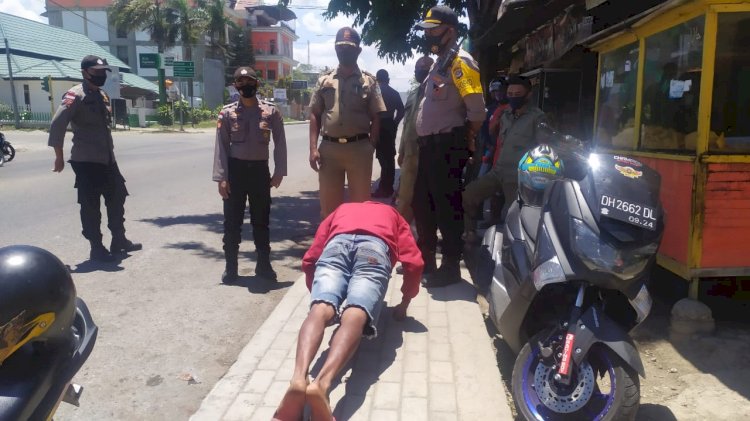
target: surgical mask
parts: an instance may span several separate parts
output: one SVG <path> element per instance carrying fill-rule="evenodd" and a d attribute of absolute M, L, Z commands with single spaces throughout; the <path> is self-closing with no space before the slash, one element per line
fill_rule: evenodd
<path fill-rule="evenodd" d="M 106 81 L 107 77 L 107 75 L 106 74 L 102 75 L 90 75 L 89 73 L 89 82 L 95 86 L 100 87 L 104 85 Z"/>
<path fill-rule="evenodd" d="M 526 98 L 527 97 L 524 96 L 520 97 L 510 97 L 508 98 L 508 102 L 513 110 L 517 110 L 523 107 L 526 103 Z"/>
<path fill-rule="evenodd" d="M 356 65 L 357 59 L 360 52 L 355 49 L 351 49 L 347 48 L 347 49 L 336 50 L 337 57 L 340 64 L 346 66 L 352 66 Z"/>
<path fill-rule="evenodd" d="M 257 91 L 257 86 L 255 85 L 244 85 L 244 86 L 237 88 L 240 93 L 242 97 L 249 98 L 251 98 L 255 96 Z"/>
<path fill-rule="evenodd" d="M 415 78 L 417 82 L 422 83 L 427 77 L 429 73 L 429 70 L 415 70 Z"/>

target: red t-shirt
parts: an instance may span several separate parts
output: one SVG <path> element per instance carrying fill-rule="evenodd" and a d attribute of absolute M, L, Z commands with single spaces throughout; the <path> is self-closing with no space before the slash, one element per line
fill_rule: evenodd
<path fill-rule="evenodd" d="M 424 265 L 421 254 L 412 235 L 409 225 L 398 212 L 395 208 L 378 202 L 369 201 L 361 203 L 345 203 L 341 205 L 324 220 L 317 229 L 313 243 L 303 258 L 302 269 L 306 276 L 307 288 L 311 289 L 315 269 L 315 265 L 328 241 L 338 234 L 366 234 L 376 236 L 384 241 L 389 247 L 392 267 L 396 261 L 401 261 L 404 270 L 402 292 L 405 302 L 416 296 L 419 291 L 421 277 Z"/>

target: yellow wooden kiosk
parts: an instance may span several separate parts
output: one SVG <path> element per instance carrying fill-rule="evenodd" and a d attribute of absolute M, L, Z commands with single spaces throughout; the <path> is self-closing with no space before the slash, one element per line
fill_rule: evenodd
<path fill-rule="evenodd" d="M 662 177 L 661 197 L 666 215 L 665 233 L 658 259 L 659 264 L 691 282 L 690 297 L 697 298 L 700 277 L 750 277 L 750 1 L 714 0 L 671 0 L 630 19 L 591 39 L 589 47 L 599 53 L 594 139 L 598 148 L 637 158 L 658 171 Z"/>

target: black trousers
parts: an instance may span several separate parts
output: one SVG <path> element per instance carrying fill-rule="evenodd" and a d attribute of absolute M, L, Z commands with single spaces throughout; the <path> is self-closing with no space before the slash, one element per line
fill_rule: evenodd
<path fill-rule="evenodd" d="M 412 204 L 418 235 L 418 246 L 423 254 L 435 253 L 437 245 L 437 229 L 440 229 L 442 237 L 441 249 L 444 259 L 459 260 L 463 249 L 463 217 L 462 194 L 463 185 L 462 172 L 469 156 L 463 128 L 459 128 L 450 133 L 421 137 L 418 140 L 420 146 L 419 163 Z"/>
<path fill-rule="evenodd" d="M 397 127 L 393 119 L 381 119 L 380 135 L 376 148 L 376 157 L 381 168 L 381 175 L 378 189 L 381 191 L 392 192 L 395 178 L 395 159 L 396 151 L 395 144 L 397 132 Z"/>
<path fill-rule="evenodd" d="M 270 235 L 269 230 L 271 197 L 270 192 L 270 177 L 268 161 L 252 161 L 229 158 L 228 163 L 228 179 L 231 192 L 228 199 L 223 201 L 224 219 L 224 233 L 223 240 L 225 254 L 229 257 L 236 256 L 239 248 L 246 204 L 249 203 L 249 209 L 255 247 L 258 254 L 270 254 Z"/>
<path fill-rule="evenodd" d="M 76 176 L 75 185 L 80 206 L 80 213 L 83 236 L 90 241 L 100 242 L 102 238 L 101 227 L 101 197 L 103 196 L 107 213 L 108 227 L 113 236 L 124 236 L 125 231 L 124 224 L 124 205 L 128 192 L 125 186 L 125 180 L 121 174 L 116 162 L 109 165 L 89 162 L 83 162 L 69 161 Z"/>

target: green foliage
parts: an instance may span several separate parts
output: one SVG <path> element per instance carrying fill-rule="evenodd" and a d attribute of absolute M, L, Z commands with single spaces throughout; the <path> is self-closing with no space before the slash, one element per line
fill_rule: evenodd
<path fill-rule="evenodd" d="M 3 103 L 0 103 L 0 120 L 12 120 L 15 118 L 13 110 L 11 106 Z"/>
<path fill-rule="evenodd" d="M 255 58 L 251 40 L 252 36 L 251 29 L 247 28 L 237 28 L 231 31 L 229 47 L 226 53 L 227 61 L 226 74 L 225 74 L 227 83 L 233 83 L 233 73 L 238 67 L 255 65 Z"/>
<path fill-rule="evenodd" d="M 173 120 L 172 110 L 169 105 L 163 105 L 158 108 L 157 113 L 157 119 L 158 123 L 164 126 L 170 126 L 174 124 L 174 118 Z"/>
<path fill-rule="evenodd" d="M 412 48 L 424 53 L 423 32 L 414 27 L 424 16 L 427 10 L 437 4 L 438 0 L 388 1 L 342 0 L 331 0 L 328 5 L 328 9 L 323 14 L 326 19 L 333 19 L 340 14 L 354 19 L 354 25 L 362 28 L 362 41 L 364 45 L 376 45 L 379 57 L 402 63 L 412 55 Z M 471 2 L 464 0 L 443 0 L 441 3 L 452 8 L 461 16 Z M 462 23 L 459 29 L 460 33 L 466 33 L 466 28 Z M 486 0 L 481 3 L 489 3 Z"/>
<path fill-rule="evenodd" d="M 164 2 L 149 0 L 115 0 L 109 10 L 109 21 L 115 27 L 127 31 L 143 30 L 149 33 L 152 41 L 157 44 L 159 52 L 163 52 L 168 48 L 175 45 L 178 34 L 178 27 L 174 24 L 176 20 L 174 12 L 167 8 Z"/>

